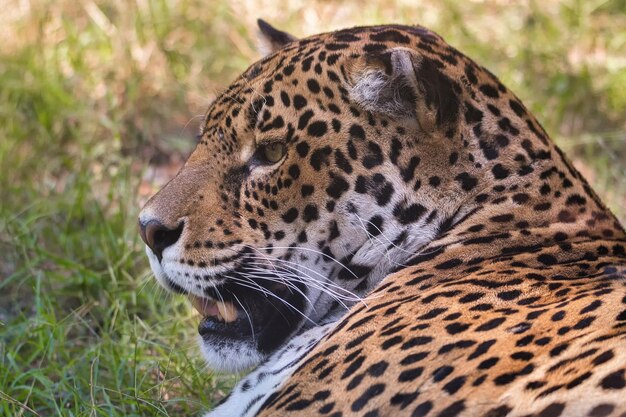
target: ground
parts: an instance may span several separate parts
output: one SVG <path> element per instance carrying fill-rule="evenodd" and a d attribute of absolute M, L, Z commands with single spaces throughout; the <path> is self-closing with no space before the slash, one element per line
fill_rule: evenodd
<path fill-rule="evenodd" d="M 293 1 L 279 10 L 269 1 L 148 0 L 131 4 L 120 0 L 75 2 L 35 0 L 28 2 L 14 0 L 0 12 L 0 175 L 0 400 L 0 415 L 134 416 L 195 414 L 221 398 L 235 379 L 211 374 L 204 366 L 195 345 L 196 319 L 185 301 L 159 290 L 151 277 L 136 228 L 136 214 L 146 198 L 172 176 L 193 146 L 199 117 L 215 94 L 259 56 L 255 49 L 254 20 L 260 16 L 295 34 L 303 35 L 355 25 L 389 22 L 424 24 L 492 71 L 525 102 L 624 223 L 626 215 L 626 56 L 626 14 L 624 1 L 547 1 L 536 7 L 500 0 L 476 2 L 434 1 L 383 1 L 366 7 L 360 1 Z"/>

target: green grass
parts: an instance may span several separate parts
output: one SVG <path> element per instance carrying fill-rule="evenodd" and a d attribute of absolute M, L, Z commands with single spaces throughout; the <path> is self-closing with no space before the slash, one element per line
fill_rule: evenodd
<path fill-rule="evenodd" d="M 0 193 L 0 415 L 130 416 L 195 414 L 219 399 L 233 382 L 233 378 L 213 375 L 204 366 L 194 343 L 196 321 L 186 302 L 159 289 L 152 280 L 136 230 L 136 216 L 143 201 L 169 177 L 192 147 L 198 117 L 215 94 L 256 58 L 254 20 L 261 16 L 300 36 L 351 25 L 386 22 L 423 23 L 492 70 L 525 101 L 619 217 L 626 220 L 626 5 L 624 1 L 593 1 L 533 2 L 525 6 L 499 1 L 470 2 L 442 1 L 383 1 L 374 6 L 359 1 L 297 0 L 278 8 L 270 0 L 201 0 L 87 1 L 13 1 L 0 12 Z"/>

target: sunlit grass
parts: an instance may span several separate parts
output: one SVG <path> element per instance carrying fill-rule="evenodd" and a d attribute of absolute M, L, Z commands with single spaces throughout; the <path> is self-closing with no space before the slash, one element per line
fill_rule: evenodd
<path fill-rule="evenodd" d="M 229 377 L 215 377 L 205 369 L 194 342 L 196 321 L 186 302 L 159 289 L 150 276 L 135 225 L 140 202 L 172 174 L 192 147 L 197 120 L 214 95 L 256 58 L 254 20 L 260 16 L 300 36 L 348 26 L 386 22 L 421 23 L 439 32 L 452 44 L 492 70 L 525 101 L 622 220 L 626 218 L 626 32 L 626 5 L 621 1 L 545 1 L 531 5 L 499 0 L 476 2 L 387 0 L 380 2 L 313 0 L 290 0 L 279 7 L 271 0 L 192 0 L 88 1 L 14 0 L 0 12 L 0 218 L 0 415 L 136 416 L 189 415 L 210 406 L 233 383 Z"/>

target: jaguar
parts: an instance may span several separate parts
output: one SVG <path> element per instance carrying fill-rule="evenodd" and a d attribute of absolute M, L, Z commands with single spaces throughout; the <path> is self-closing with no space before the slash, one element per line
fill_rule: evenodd
<path fill-rule="evenodd" d="M 175 178 L 150 199 L 139 215 L 139 228 L 154 275 L 163 287 L 187 296 L 202 316 L 198 329 L 200 346 L 209 368 L 225 372 L 248 371 L 225 400 L 206 416 L 375 416 L 590 417 L 626 416 L 626 232 L 521 101 L 492 74 L 424 27 L 395 25 L 359 27 L 299 39 L 258 20 L 265 56 L 236 79 L 210 106 L 201 125 L 197 146 Z"/>

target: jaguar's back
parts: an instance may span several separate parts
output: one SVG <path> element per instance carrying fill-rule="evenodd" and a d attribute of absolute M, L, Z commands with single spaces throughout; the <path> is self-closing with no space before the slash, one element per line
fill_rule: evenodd
<path fill-rule="evenodd" d="M 452 101 L 441 114 L 454 132 L 432 146 L 449 158 L 449 166 L 434 170 L 420 170 L 413 181 L 422 187 L 459 182 L 460 187 L 440 195 L 441 204 L 460 193 L 467 197 L 464 218 L 443 228 L 436 238 L 411 259 L 396 268 L 368 298 L 367 305 L 357 305 L 304 360 L 295 373 L 264 406 L 263 416 L 289 415 L 366 416 L 542 416 L 626 416 L 626 244 L 621 226 L 519 101 L 494 76 L 440 40 L 413 29 L 381 27 L 340 32 L 354 36 L 348 47 L 366 55 L 373 45 L 386 51 L 407 46 L 440 71 L 449 85 L 438 99 Z M 423 160 L 431 157 L 415 147 L 401 150 Z M 333 44 L 328 40 L 319 44 L 320 50 Z M 380 47 L 379 38 L 389 39 Z"/>

